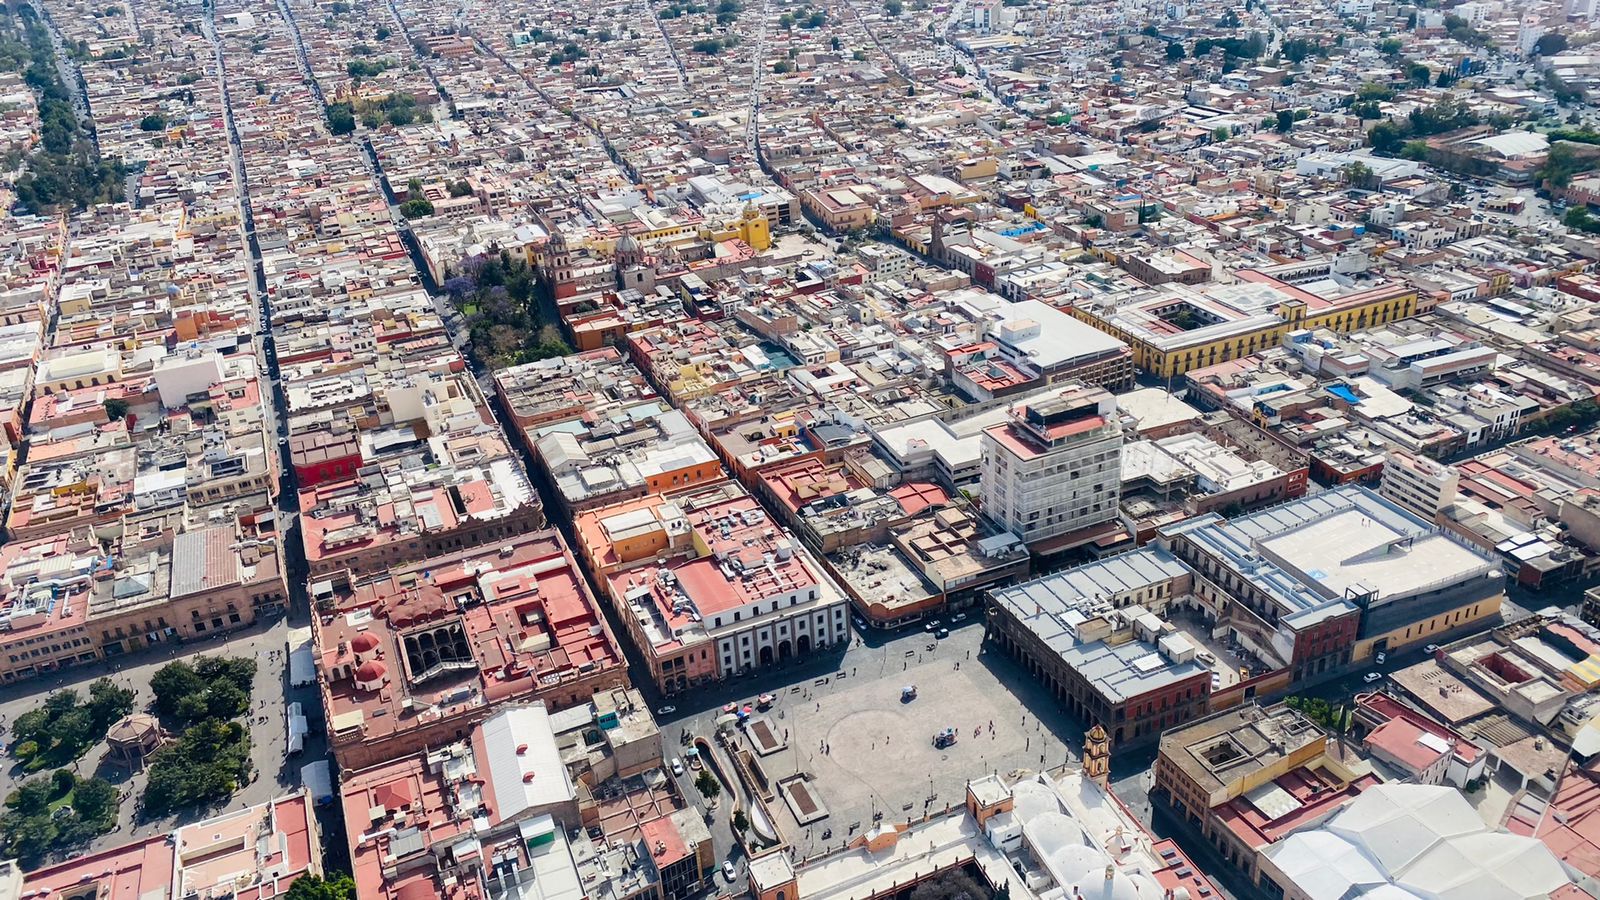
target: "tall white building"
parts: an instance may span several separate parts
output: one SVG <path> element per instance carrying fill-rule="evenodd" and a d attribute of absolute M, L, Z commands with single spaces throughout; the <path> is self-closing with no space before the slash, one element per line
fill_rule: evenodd
<path fill-rule="evenodd" d="M 1430 522 L 1439 523 L 1442 511 L 1453 505 L 1456 496 L 1459 477 L 1456 468 L 1400 449 L 1394 449 L 1386 454 L 1379 491 L 1381 496 Z"/>
<path fill-rule="evenodd" d="M 1123 439 L 1114 396 L 1102 388 L 1074 383 L 1052 395 L 1013 407 L 1009 421 L 983 430 L 980 495 L 984 514 L 1028 543 L 1049 539 L 1112 520 L 1117 514 L 1121 480 L 1120 462 Z"/>

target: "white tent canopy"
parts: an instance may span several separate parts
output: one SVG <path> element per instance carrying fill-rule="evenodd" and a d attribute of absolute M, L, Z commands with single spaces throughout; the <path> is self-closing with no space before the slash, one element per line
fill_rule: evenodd
<path fill-rule="evenodd" d="M 1450 787 L 1393 783 L 1369 788 L 1321 828 L 1297 833 L 1266 851 L 1273 865 L 1306 896 L 1314 900 L 1337 900 L 1356 896 L 1387 900 L 1532 900 L 1543 897 L 1571 882 L 1558 860 L 1544 844 L 1532 838 L 1490 830 L 1462 795 Z"/>

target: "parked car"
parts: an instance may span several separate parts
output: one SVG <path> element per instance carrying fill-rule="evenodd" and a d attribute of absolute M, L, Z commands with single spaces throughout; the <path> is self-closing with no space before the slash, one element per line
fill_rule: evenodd
<path fill-rule="evenodd" d="M 1435 654 L 1440 649 L 1439 645 L 1435 644 L 1429 644 L 1424 648 L 1426 653 L 1430 654 Z"/>
<path fill-rule="evenodd" d="M 948 628 L 940 626 L 935 633 L 935 638 L 941 639 L 948 638 L 950 633 Z"/>
<path fill-rule="evenodd" d="M 951 620 L 954 623 L 964 622 L 968 617 L 966 613 L 958 613 L 953 616 Z"/>
<path fill-rule="evenodd" d="M 735 880 L 736 874 L 736 870 L 734 864 L 730 861 L 725 861 L 722 866 L 722 872 L 725 878 L 730 884 Z"/>
<path fill-rule="evenodd" d="M 674 714 L 677 710 L 675 706 L 667 705 L 659 708 L 657 711 L 657 716 L 668 716 Z"/>
<path fill-rule="evenodd" d="M 937 619 L 931 619 L 924 625 L 924 630 L 928 632 L 936 632 L 941 626 L 941 622 Z"/>
<path fill-rule="evenodd" d="M 1375 660 L 1377 664 L 1381 665 L 1386 662 L 1386 652 L 1380 652 L 1376 654 Z"/>
<path fill-rule="evenodd" d="M 684 768 L 681 760 L 677 758 L 673 758 L 669 764 L 674 775 L 682 776 L 684 772 Z"/>
<path fill-rule="evenodd" d="M 1383 676 L 1377 672 L 1368 672 L 1363 679 L 1365 683 L 1373 683 L 1380 680 Z"/>

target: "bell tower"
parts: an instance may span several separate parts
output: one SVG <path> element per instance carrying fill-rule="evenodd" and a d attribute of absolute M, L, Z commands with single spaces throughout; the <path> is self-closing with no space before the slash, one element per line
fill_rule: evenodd
<path fill-rule="evenodd" d="M 1109 769 L 1109 740 L 1105 727 L 1096 723 L 1085 736 L 1083 755 L 1083 774 L 1093 780 L 1103 788 L 1107 788 Z"/>

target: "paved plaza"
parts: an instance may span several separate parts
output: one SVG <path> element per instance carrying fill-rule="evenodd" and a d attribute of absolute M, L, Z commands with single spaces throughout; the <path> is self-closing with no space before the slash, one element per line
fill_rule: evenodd
<path fill-rule="evenodd" d="M 876 816 L 899 821 L 963 801 L 965 781 L 983 772 L 1011 773 L 1057 767 L 1077 759 L 1082 727 L 1068 718 L 1010 659 L 983 646 L 981 621 L 958 626 L 944 641 L 915 630 L 853 646 L 835 668 L 822 671 L 799 666 L 789 671 L 788 685 L 760 683 L 753 689 L 775 693 L 779 700 L 765 716 L 784 749 L 758 759 L 769 780 L 775 784 L 805 772 L 807 788 L 830 815 L 807 826 L 799 824 L 779 795 L 769 807 L 779 829 L 805 857 L 838 847 L 873 824 Z M 714 706 L 664 727 L 669 736 L 681 728 L 708 735 L 721 708 Z M 957 742 L 943 749 L 933 747 L 934 734 L 947 728 L 957 731 Z M 902 703 L 902 687 L 915 684 L 918 698 Z M 753 742 L 741 735 L 739 744 L 755 753 Z"/>

